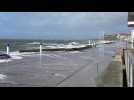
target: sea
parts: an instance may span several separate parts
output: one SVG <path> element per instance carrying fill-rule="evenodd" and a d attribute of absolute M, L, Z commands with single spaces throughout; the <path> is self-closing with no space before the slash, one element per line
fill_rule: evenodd
<path fill-rule="evenodd" d="M 76 45 L 83 44 L 88 44 L 89 40 L 33 40 L 19 39 L 0 39 L 0 51 L 5 51 L 6 49 L 6 45 L 9 44 L 10 46 L 10 51 L 18 51 L 22 49 L 27 49 L 36 47 L 35 48 L 37 47 L 38 48 L 40 43 L 42 43 L 45 49 L 46 46 L 46 49 L 49 45 L 49 47 L 54 46 L 58 46 L 56 47 L 67 45 L 73 43 L 78 44 Z"/>

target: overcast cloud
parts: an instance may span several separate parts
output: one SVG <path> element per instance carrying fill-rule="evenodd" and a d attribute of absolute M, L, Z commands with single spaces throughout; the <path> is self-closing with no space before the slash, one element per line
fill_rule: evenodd
<path fill-rule="evenodd" d="M 0 37 L 3 38 L 31 38 L 50 39 L 85 39 L 94 37 L 98 37 L 102 32 L 110 32 L 114 33 L 119 32 L 127 32 L 128 30 L 127 24 L 128 14 L 127 12 L 9 12 L 1 12 L 0 15 Z"/>

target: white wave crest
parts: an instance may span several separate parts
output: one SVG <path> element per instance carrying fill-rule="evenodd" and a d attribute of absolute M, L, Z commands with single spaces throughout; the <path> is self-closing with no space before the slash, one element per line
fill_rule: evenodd
<path fill-rule="evenodd" d="M 37 43 L 37 45 L 41 43 L 39 42 L 30 42 L 32 43 L 28 43 L 26 44 L 32 45 L 36 45 Z"/>
<path fill-rule="evenodd" d="M 0 63 L 6 63 L 12 61 L 11 59 L 0 59 Z"/>
<path fill-rule="evenodd" d="M 3 80 L 7 78 L 7 76 L 2 74 L 0 74 L 0 80 Z"/>
<path fill-rule="evenodd" d="M 16 52 L 12 52 L 10 53 L 11 59 L 22 59 L 23 58 L 19 52 L 17 50 Z"/>

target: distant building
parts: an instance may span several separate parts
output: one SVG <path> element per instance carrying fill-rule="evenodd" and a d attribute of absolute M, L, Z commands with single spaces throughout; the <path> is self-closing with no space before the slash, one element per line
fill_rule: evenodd
<path fill-rule="evenodd" d="M 112 33 L 110 34 L 104 34 L 104 40 L 117 40 L 117 34 Z"/>
<path fill-rule="evenodd" d="M 113 33 L 109 34 L 105 34 L 104 37 L 105 40 L 117 40 L 130 41 L 131 35 L 130 33 Z"/>
<path fill-rule="evenodd" d="M 126 41 L 130 41 L 131 35 L 130 33 L 118 33 L 117 35 L 117 39 Z"/>
<path fill-rule="evenodd" d="M 134 12 L 128 12 L 128 27 L 130 27 L 134 28 Z M 134 43 L 134 29 L 132 29 L 131 32 L 131 37 L 130 42 L 133 43 Z"/>

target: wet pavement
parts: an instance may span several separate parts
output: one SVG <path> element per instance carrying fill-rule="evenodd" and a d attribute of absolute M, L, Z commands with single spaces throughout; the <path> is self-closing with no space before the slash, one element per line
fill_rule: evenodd
<path fill-rule="evenodd" d="M 97 86 L 96 80 L 98 76 L 100 76 L 105 70 L 112 60 L 112 59 L 115 54 L 115 50 L 117 49 L 113 46 L 118 46 L 115 44 L 109 44 L 107 45 L 98 47 L 85 50 L 86 51 L 76 52 L 44 52 L 42 56 L 38 54 L 36 54 L 28 56 L 24 56 L 23 59 L 19 60 L 15 60 L 11 62 L 1 63 L 0 66 L 0 74 L 5 75 L 6 77 L 2 79 L 0 79 L 0 87 L 78 87 Z"/>

